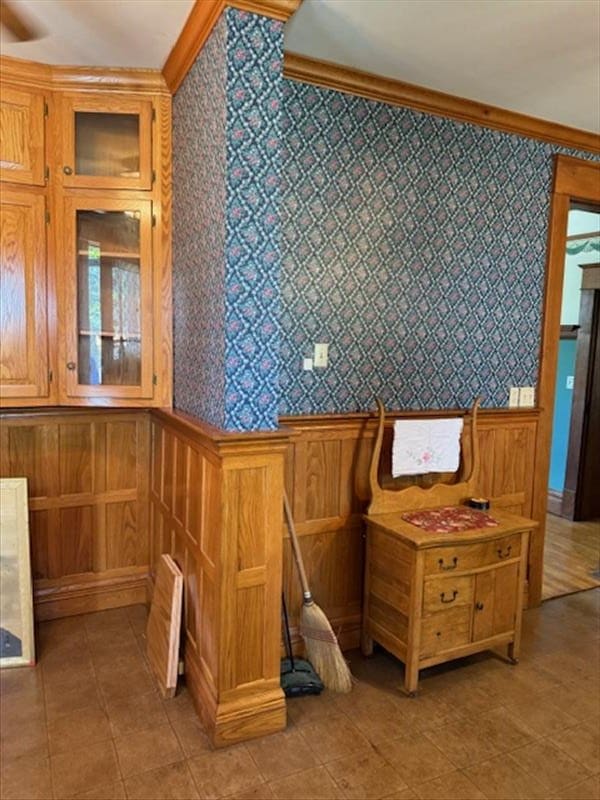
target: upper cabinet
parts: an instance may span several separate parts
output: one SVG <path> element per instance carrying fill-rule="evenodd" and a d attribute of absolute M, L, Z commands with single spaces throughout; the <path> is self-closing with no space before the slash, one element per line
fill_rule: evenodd
<path fill-rule="evenodd" d="M 171 237 L 171 97 L 160 71 L 54 67 L 0 57 L 1 184 L 2 216 L 0 279 L 0 405 L 6 407 L 55 405 L 104 406 L 170 406 L 172 402 Z"/>
<path fill-rule="evenodd" d="M 62 141 L 60 170 L 64 187 L 149 190 L 152 185 L 152 102 L 145 100 L 78 94 L 64 94 L 61 100 L 61 129 Z"/>
<path fill-rule="evenodd" d="M 45 163 L 44 150 L 45 112 L 46 106 L 43 93 L 23 90 L 3 85 L 0 95 L 0 180 L 5 182 L 41 186 L 45 184 Z"/>
<path fill-rule="evenodd" d="M 65 198 L 65 253 L 64 260 L 66 368 L 65 383 L 67 395 L 73 397 L 105 396 L 131 398 L 152 398 L 153 390 L 152 303 L 152 218 L 150 201 L 118 199 L 110 200 L 87 196 Z"/>
<path fill-rule="evenodd" d="M 33 399 L 48 396 L 49 375 L 47 309 L 46 239 L 45 235 L 46 221 L 45 197 L 2 186 L 0 214 L 0 397 L 9 402 L 14 398 Z"/>

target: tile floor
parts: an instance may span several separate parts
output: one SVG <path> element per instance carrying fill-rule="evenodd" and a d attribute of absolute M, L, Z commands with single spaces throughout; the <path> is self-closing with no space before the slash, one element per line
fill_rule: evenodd
<path fill-rule="evenodd" d="M 2 800 L 49 798 L 140 798 L 303 798 L 424 798 L 497 798 L 504 800 L 523 798 L 599 799 L 600 768 L 600 630 L 598 624 L 600 588 L 554 600 L 525 613 L 522 662 L 514 668 L 488 653 L 424 672 L 419 697 L 411 700 L 400 695 L 401 665 L 382 651 L 369 661 L 352 652 L 351 665 L 358 680 L 352 695 L 297 699 L 289 702 L 289 723 L 286 732 L 225 750 L 212 751 L 197 721 L 186 689 L 164 703 L 156 693 L 143 654 L 144 609 L 139 606 L 40 624 L 38 634 L 39 664 L 36 668 L 2 671 Z"/>

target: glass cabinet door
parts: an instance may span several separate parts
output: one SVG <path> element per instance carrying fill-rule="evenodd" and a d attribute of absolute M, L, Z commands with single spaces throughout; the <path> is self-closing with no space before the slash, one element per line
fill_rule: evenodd
<path fill-rule="evenodd" d="M 152 394 L 152 304 L 151 201 L 105 200 L 101 202 L 88 198 L 66 198 L 67 242 L 71 251 L 66 264 L 73 263 L 73 273 L 65 275 L 67 319 L 66 385 L 69 396 L 150 398 Z"/>
<path fill-rule="evenodd" d="M 63 123 L 63 184 L 70 187 L 150 189 L 152 182 L 151 146 L 152 106 L 150 101 L 111 99 L 110 103 L 93 97 L 66 95 L 63 99 L 62 119 Z"/>

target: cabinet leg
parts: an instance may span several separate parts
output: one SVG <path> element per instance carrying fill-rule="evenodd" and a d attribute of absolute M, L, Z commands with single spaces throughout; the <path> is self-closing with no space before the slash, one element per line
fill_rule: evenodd
<path fill-rule="evenodd" d="M 373 655 L 374 643 L 373 639 L 363 630 L 361 633 L 361 639 L 360 643 L 361 649 L 363 656 L 369 657 Z"/>
<path fill-rule="evenodd" d="M 412 663 L 407 661 L 405 668 L 404 691 L 410 698 L 416 696 L 417 692 L 419 675 L 418 662 Z"/>
<path fill-rule="evenodd" d="M 511 664 L 515 665 L 519 663 L 519 647 L 516 642 L 511 642 L 508 646 L 507 650 L 508 658 Z"/>

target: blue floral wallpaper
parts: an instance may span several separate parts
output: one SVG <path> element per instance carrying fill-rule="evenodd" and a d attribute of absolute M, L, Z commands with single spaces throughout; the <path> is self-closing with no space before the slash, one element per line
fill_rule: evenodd
<path fill-rule="evenodd" d="M 267 18 L 228 7 L 174 99 L 174 246 L 175 406 L 228 430 L 275 429 L 279 414 L 349 412 L 373 408 L 376 394 L 392 408 L 465 407 L 480 393 L 486 406 L 507 406 L 508 386 L 536 384 L 553 153 L 564 148 L 282 79 L 283 25 Z M 329 367 L 323 370 L 302 371 L 302 361 L 319 341 L 329 342 Z"/>
<path fill-rule="evenodd" d="M 228 8 L 226 12 L 228 27 L 227 70 L 227 190 L 226 300 L 225 428 L 239 430 L 272 429 L 278 426 L 279 384 L 279 346 L 280 214 L 280 136 L 282 89 L 283 23 L 265 17 Z"/>
<path fill-rule="evenodd" d="M 227 8 L 176 95 L 173 108 L 174 216 L 174 406 L 229 431 L 277 428 L 279 396 L 279 335 L 280 205 L 279 201 L 283 23 L 231 8 Z"/>
<path fill-rule="evenodd" d="M 286 80 L 284 84 L 282 208 L 282 279 L 281 414 L 347 412 L 372 408 L 377 394 L 392 408 L 465 407 L 480 393 L 486 406 L 507 406 L 509 385 L 536 385 L 553 152 L 560 147 Z M 329 368 L 302 372 L 302 358 L 311 356 L 314 342 L 329 342 Z"/>
<path fill-rule="evenodd" d="M 173 244 L 174 406 L 222 428 L 225 423 L 225 302 L 224 294 L 226 238 L 226 217 L 227 25 L 224 16 L 219 21 L 174 98 L 173 105 Z"/>

